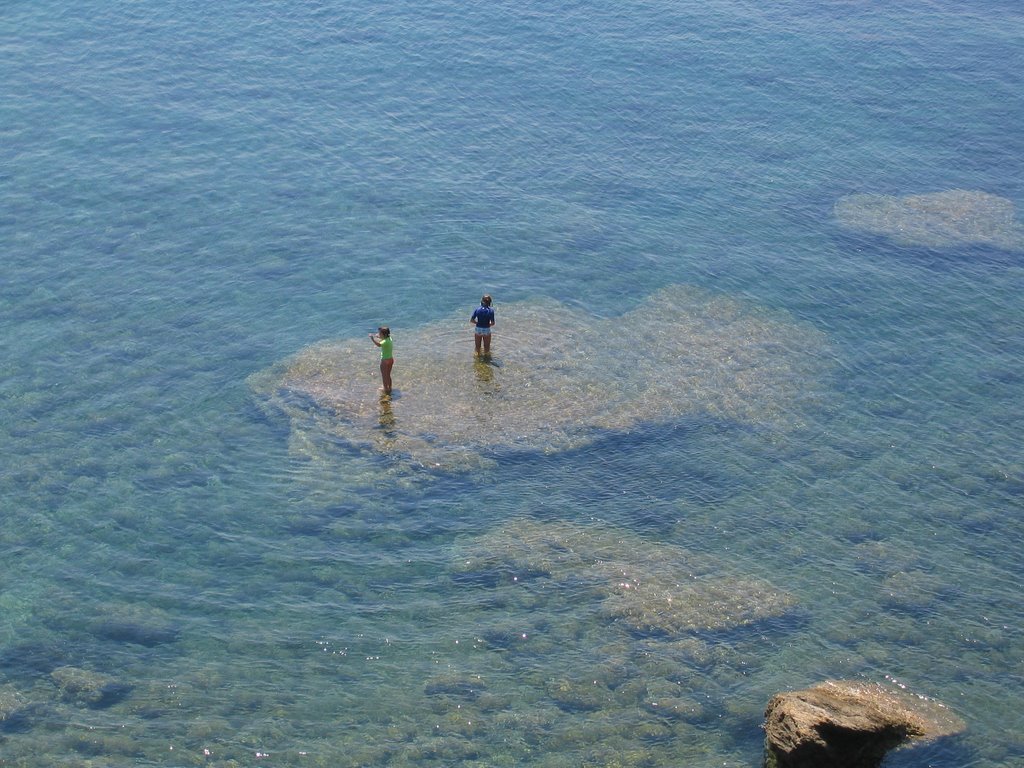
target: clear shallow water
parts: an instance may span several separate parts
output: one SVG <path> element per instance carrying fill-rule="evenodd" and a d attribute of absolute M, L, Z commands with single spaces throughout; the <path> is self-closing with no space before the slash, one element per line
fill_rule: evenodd
<path fill-rule="evenodd" d="M 18 703 L 0 731 L 0 762 L 12 765 L 754 765 L 760 757 L 760 713 L 771 694 L 834 676 L 897 681 L 952 705 L 969 727 L 956 743 L 891 756 L 891 766 L 1005 766 L 1022 762 L 1022 615 L 1024 254 L 968 246 L 941 250 L 905 247 L 837 228 L 830 211 L 840 196 L 978 189 L 1023 204 L 1020 48 L 1024 20 L 1015 4 L 898 3 L 881 10 L 857 4 L 519 4 L 260 7 L 250 3 L 83 3 L 73 7 L 15 2 L 0 12 L 0 243 L 2 247 L 0 693 Z M 786 431 L 693 416 L 604 438 L 573 453 L 505 457 L 496 468 L 469 474 L 399 473 L 388 459 L 338 450 L 328 471 L 289 452 L 287 425 L 263 417 L 246 385 L 247 377 L 321 339 L 358 336 L 386 321 L 400 334 L 472 306 L 483 289 L 501 302 L 553 298 L 611 318 L 672 283 L 684 283 L 788 315 L 825 335 L 826 399 Z M 488 585 L 456 579 L 456 560 L 479 540 L 519 521 L 611 528 L 634 553 L 637 539 L 708 558 L 719 576 L 764 578 L 798 602 L 785 620 L 702 639 L 698 651 L 611 624 L 585 587 L 542 579 Z M 59 697 L 50 672 L 68 665 L 112 676 L 121 687 L 98 707 Z M 692 701 L 686 717 L 662 717 L 646 704 L 669 689 Z M 651 322 L 671 328 L 673 307 Z"/>

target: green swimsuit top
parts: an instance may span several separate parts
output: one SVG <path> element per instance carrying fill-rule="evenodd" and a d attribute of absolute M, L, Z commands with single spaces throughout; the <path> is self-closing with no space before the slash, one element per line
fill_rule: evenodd
<path fill-rule="evenodd" d="M 393 341 L 390 336 L 380 340 L 380 359 L 385 360 L 392 359 L 393 349 Z"/>

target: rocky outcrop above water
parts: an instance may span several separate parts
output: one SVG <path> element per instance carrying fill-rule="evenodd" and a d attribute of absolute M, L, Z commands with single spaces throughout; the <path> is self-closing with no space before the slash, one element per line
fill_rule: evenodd
<path fill-rule="evenodd" d="M 829 681 L 808 689 L 778 694 L 771 699 L 765 712 L 766 768 L 877 768 L 888 751 L 908 741 L 933 739 L 962 732 L 964 724 L 944 706 L 933 701 L 911 696 L 875 685 L 848 681 Z"/>
<path fill-rule="evenodd" d="M 634 310 L 618 318 L 600 318 L 549 300 L 499 305 L 493 359 L 474 361 L 467 317 L 461 314 L 422 328 L 392 327 L 395 344 L 395 398 L 380 400 L 375 350 L 365 337 L 316 344 L 249 380 L 257 400 L 269 413 L 285 415 L 291 427 L 290 447 L 302 457 L 321 461 L 343 446 L 399 456 L 429 467 L 454 468 L 478 466 L 507 451 L 557 451 L 582 445 L 609 431 L 624 432 L 639 425 L 665 423 L 687 415 L 784 426 L 799 421 L 799 400 L 815 395 L 823 364 L 824 336 L 787 316 L 680 285 L 661 290 Z"/>
<path fill-rule="evenodd" d="M 1006 250 L 1024 250 L 1024 228 L 1015 217 L 1014 205 L 1010 200 L 979 191 L 951 190 L 942 192 L 900 197 L 869 194 L 857 194 L 840 199 L 833 209 L 839 224 L 845 228 L 884 236 L 901 245 L 945 248 L 966 245 L 984 245 Z"/>

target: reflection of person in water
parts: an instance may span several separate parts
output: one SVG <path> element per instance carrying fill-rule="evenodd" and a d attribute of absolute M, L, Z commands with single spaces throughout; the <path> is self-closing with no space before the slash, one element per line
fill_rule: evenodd
<path fill-rule="evenodd" d="M 497 393 L 499 387 L 495 377 L 495 366 L 491 364 L 488 358 L 478 358 L 474 363 L 475 377 L 479 385 L 480 392 L 486 395 L 493 395 Z"/>
<path fill-rule="evenodd" d="M 379 403 L 380 410 L 379 415 L 379 427 L 383 433 L 385 442 L 393 441 L 396 436 L 396 420 L 392 408 L 392 402 L 390 396 L 382 393 Z"/>
<path fill-rule="evenodd" d="M 386 326 L 379 326 L 377 335 L 369 334 L 369 337 L 376 346 L 380 348 L 380 370 L 382 378 L 383 392 L 386 395 L 391 395 L 392 387 L 391 371 L 394 363 L 393 354 L 393 342 L 390 336 L 390 329 Z"/>
<path fill-rule="evenodd" d="M 481 305 L 472 313 L 471 322 L 475 324 L 474 342 L 475 352 L 479 356 L 482 346 L 484 354 L 489 354 L 491 342 L 491 330 L 495 323 L 495 310 L 491 307 L 492 299 L 490 295 L 484 295 L 481 300 Z"/>

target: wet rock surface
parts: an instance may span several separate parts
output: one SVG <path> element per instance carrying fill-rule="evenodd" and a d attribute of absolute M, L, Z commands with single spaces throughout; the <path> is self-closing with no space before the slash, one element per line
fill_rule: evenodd
<path fill-rule="evenodd" d="M 963 723 L 942 704 L 919 697 L 915 697 L 877 685 L 850 681 L 829 681 L 808 689 L 778 694 L 771 699 L 765 712 L 766 764 L 767 768 L 877 768 L 888 750 L 912 740 L 930 740 L 959 733 L 964 729 Z"/>

